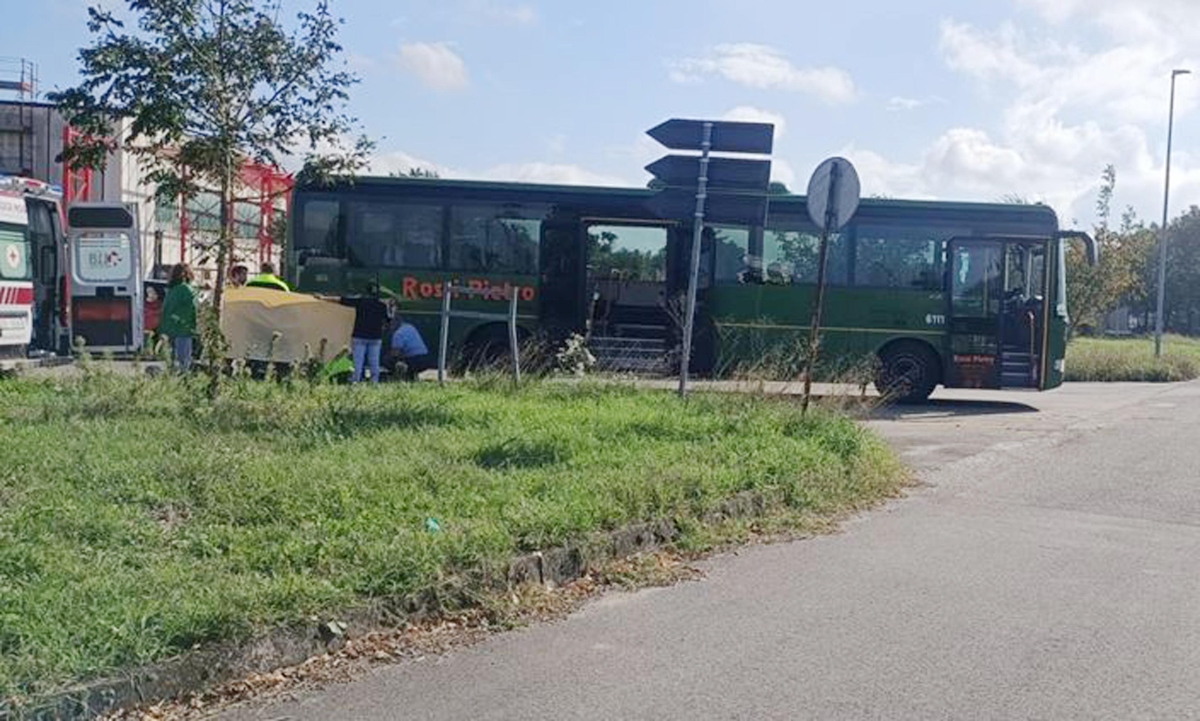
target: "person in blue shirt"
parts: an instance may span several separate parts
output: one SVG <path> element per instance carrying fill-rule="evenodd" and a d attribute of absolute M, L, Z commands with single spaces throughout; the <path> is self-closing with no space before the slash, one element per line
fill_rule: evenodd
<path fill-rule="evenodd" d="M 436 364 L 418 330 L 397 313 L 395 318 L 396 328 L 391 338 L 390 349 L 392 356 L 393 364 L 404 363 L 403 376 L 406 381 L 415 381 L 421 372 L 434 368 Z"/>

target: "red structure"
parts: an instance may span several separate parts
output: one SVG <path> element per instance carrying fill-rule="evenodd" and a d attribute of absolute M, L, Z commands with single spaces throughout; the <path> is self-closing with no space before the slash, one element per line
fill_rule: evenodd
<path fill-rule="evenodd" d="M 290 212 L 291 191 L 294 184 L 292 176 L 281 172 L 278 168 L 255 163 L 247 163 L 242 167 L 240 175 L 243 186 L 257 195 L 258 215 L 258 242 L 259 264 L 269 261 L 273 258 L 274 248 L 273 228 L 278 210 L 277 200 L 283 200 L 282 219 L 286 219 Z"/>
<path fill-rule="evenodd" d="M 272 230 L 277 217 L 285 219 L 290 211 L 290 192 L 294 183 L 292 176 L 274 167 L 256 163 L 247 162 L 242 167 L 238 176 L 239 189 L 235 190 L 236 205 L 252 204 L 257 207 L 256 234 L 258 245 L 258 259 L 260 264 L 272 259 L 274 251 L 274 241 Z M 179 218 L 180 257 L 182 262 L 187 262 L 188 239 L 191 232 L 192 217 L 186 203 L 181 202 Z M 281 209 L 278 204 L 281 199 L 283 204 Z"/>
<path fill-rule="evenodd" d="M 63 181 L 63 207 L 68 207 L 75 201 L 87 201 L 95 199 L 93 190 L 94 174 L 92 168 L 87 168 L 78 170 L 72 169 L 68 163 L 63 163 L 62 173 Z M 69 148 L 76 141 L 84 137 L 69 125 L 65 125 L 63 131 L 63 149 Z"/>
<path fill-rule="evenodd" d="M 294 183 L 292 175 L 268 165 L 247 162 L 241 168 L 237 178 L 238 187 L 235 192 L 238 206 L 253 205 L 257 210 L 255 229 L 259 263 L 271 260 L 275 251 L 272 231 L 277 219 L 285 219 L 290 211 L 290 193 Z M 102 190 L 95 184 L 99 178 L 91 168 L 73 169 L 63 164 L 63 192 L 64 208 L 74 202 L 101 199 Z M 179 254 L 181 262 L 187 262 L 189 242 L 198 216 L 212 215 L 188 206 L 188 202 L 180 202 L 178 217 Z M 68 125 L 64 127 L 62 140 L 64 149 L 83 138 L 82 134 Z M 186 184 L 188 173 L 184 167 L 184 180 Z M 116 152 L 115 143 L 111 149 Z M 168 230 L 160 227 L 160 231 Z"/>

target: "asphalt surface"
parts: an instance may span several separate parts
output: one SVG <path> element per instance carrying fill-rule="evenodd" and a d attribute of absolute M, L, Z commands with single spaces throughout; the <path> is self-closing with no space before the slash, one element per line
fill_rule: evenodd
<path fill-rule="evenodd" d="M 606 596 L 565 621 L 502 635 L 444 657 L 379 669 L 362 680 L 277 704 L 230 710 L 226 719 L 1185 719 L 1200 715 L 1200 384 L 1169 386 L 1070 386 L 1047 394 L 944 394 L 930 407 L 889 411 L 871 422 L 920 473 L 926 484 L 908 497 L 851 522 L 839 535 L 747 550 L 706 562 L 707 579 L 670 588 Z"/>

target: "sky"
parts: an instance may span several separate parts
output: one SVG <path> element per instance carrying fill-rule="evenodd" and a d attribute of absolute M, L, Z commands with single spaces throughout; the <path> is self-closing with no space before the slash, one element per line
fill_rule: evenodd
<path fill-rule="evenodd" d="M 1065 225 L 1091 226 L 1101 171 L 1110 163 L 1117 167 L 1116 212 L 1130 206 L 1147 222 L 1161 218 L 1171 69 L 1200 67 L 1200 0 L 846 0 L 841 3 L 777 0 L 331 0 L 332 10 L 345 19 L 342 37 L 346 61 L 362 80 L 351 92 L 351 110 L 378 145 L 371 169 L 383 173 L 422 167 L 453 177 L 589 184 L 644 185 L 649 178 L 642 168 L 666 152 L 643 132 L 670 117 L 767 121 L 777 124 L 773 176 L 802 193 L 812 170 L 827 156 L 844 155 L 858 168 L 864 195 L 994 201 L 1014 195 L 1053 206 Z M 87 0 L 1 0 L 0 54 L 37 61 L 44 91 L 74 83 L 77 52 L 89 39 L 85 24 Z M 1180 76 L 1177 88 L 1171 194 L 1172 217 L 1200 200 L 1200 76 Z M 310 8 L 313 0 L 283 0 L 286 10 Z"/>

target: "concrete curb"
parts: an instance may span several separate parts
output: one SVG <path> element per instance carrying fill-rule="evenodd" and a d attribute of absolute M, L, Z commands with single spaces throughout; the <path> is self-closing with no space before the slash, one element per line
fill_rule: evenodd
<path fill-rule="evenodd" d="M 222 683 L 299 664 L 309 658 L 340 649 L 346 640 L 437 615 L 447 597 L 439 592 L 416 598 L 381 600 L 366 607 L 337 614 L 337 619 L 293 624 L 277 628 L 247 642 L 218 644 L 210 648 L 194 650 L 169 660 L 130 671 L 124 675 L 80 685 L 41 698 L 27 708 L 14 709 L 0 701 L 0 721 L 27 719 L 34 721 L 83 721 L 108 713 L 198 693 Z M 502 574 L 489 574 L 485 569 L 475 573 L 459 591 L 449 590 L 451 600 L 469 603 L 470 591 L 498 591 L 530 583 L 557 586 L 579 579 L 591 564 L 623 558 L 664 547 L 679 538 L 681 531 L 673 520 L 663 520 L 632 525 L 599 535 L 587 542 L 544 550 L 512 559 Z M 742 493 L 730 499 L 703 520 L 707 523 L 762 516 L 770 504 L 759 494 Z"/>
<path fill-rule="evenodd" d="M 40 368 L 49 368 L 70 365 L 75 362 L 71 356 L 48 356 L 41 358 L 27 358 L 0 360 L 0 373 L 14 373 L 18 374 L 25 371 Z"/>

